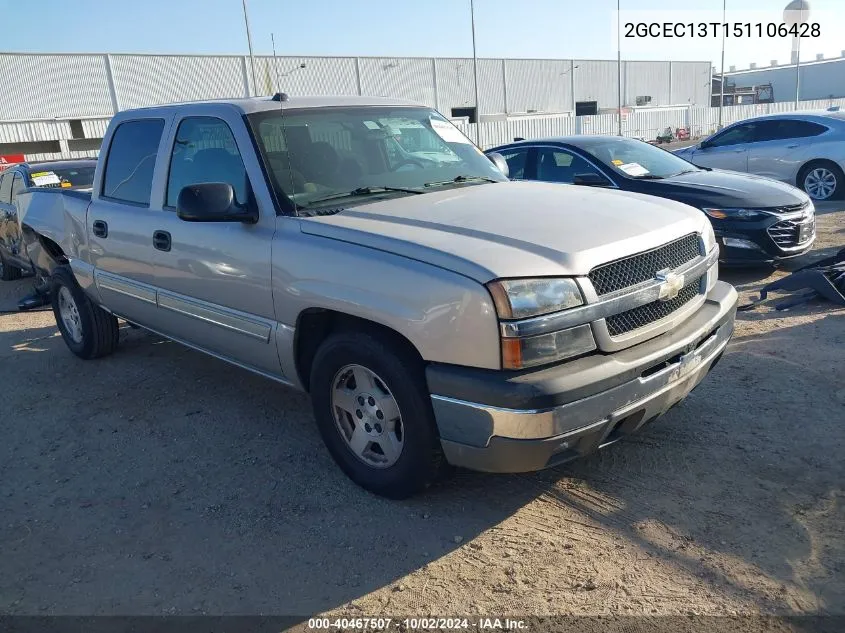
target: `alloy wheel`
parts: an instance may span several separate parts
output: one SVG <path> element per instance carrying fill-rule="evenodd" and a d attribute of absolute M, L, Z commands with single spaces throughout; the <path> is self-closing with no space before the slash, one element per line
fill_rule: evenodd
<path fill-rule="evenodd" d="M 81 318 L 77 307 L 71 292 L 66 286 L 62 286 L 59 292 L 58 300 L 59 308 L 59 313 L 66 331 L 75 344 L 81 343 L 83 338 Z"/>
<path fill-rule="evenodd" d="M 831 197 L 837 188 L 837 182 L 836 175 L 830 170 L 824 167 L 816 167 L 807 173 L 804 180 L 804 189 L 814 200 L 825 200 Z"/>
<path fill-rule="evenodd" d="M 331 406 L 336 426 L 347 446 L 358 459 L 370 467 L 387 468 L 395 464 L 402 452 L 404 444 L 404 429 L 401 415 L 397 401 L 382 379 L 371 370 L 361 365 L 351 364 L 343 367 L 337 372 L 332 383 Z"/>

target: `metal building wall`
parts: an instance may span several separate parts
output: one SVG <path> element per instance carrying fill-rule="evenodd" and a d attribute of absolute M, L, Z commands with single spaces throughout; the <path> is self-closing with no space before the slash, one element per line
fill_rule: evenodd
<path fill-rule="evenodd" d="M 575 65 L 579 67 L 574 69 L 575 101 L 597 101 L 599 108 L 616 107 L 618 103 L 617 70 L 617 62 L 606 60 L 575 60 Z"/>
<path fill-rule="evenodd" d="M 800 68 L 800 100 L 809 100 L 845 97 L 845 59 L 826 62 L 802 64 Z M 792 101 L 795 97 L 795 66 L 782 66 L 782 67 L 763 69 L 732 74 L 726 73 L 728 81 L 735 82 L 736 86 L 749 86 L 772 83 L 775 101 Z"/>
<path fill-rule="evenodd" d="M 475 106 L 473 62 L 471 58 L 436 58 L 434 62 L 435 67 L 437 98 L 437 108 L 448 117 L 452 108 L 471 107 Z M 478 59 L 479 87 L 479 109 L 481 114 L 505 114 L 505 94 L 503 74 L 503 59 Z"/>
<path fill-rule="evenodd" d="M 436 103 L 433 60 L 429 58 L 358 58 L 361 84 L 361 94 L 369 96 L 390 96 L 403 98 L 419 102 L 434 107 Z"/>
<path fill-rule="evenodd" d="M 508 111 L 512 113 L 541 112 L 559 113 L 572 111 L 572 63 L 568 60 L 534 60 L 504 59 L 506 82 Z"/>
<path fill-rule="evenodd" d="M 111 65 L 119 110 L 149 105 L 201 99 L 244 97 L 246 92 L 243 57 L 185 56 L 121 55 L 111 55 Z"/>
<path fill-rule="evenodd" d="M 257 87 L 252 94 L 271 95 L 279 91 L 293 94 L 326 95 L 358 95 L 357 62 L 355 58 L 332 57 L 289 57 L 255 57 Z M 249 72 L 249 58 L 245 61 Z M 305 68 L 301 68 L 301 64 L 305 64 Z"/>
<path fill-rule="evenodd" d="M 655 106 L 664 105 L 672 105 L 671 98 L 671 79 L 670 62 L 635 61 L 623 62 L 623 104 L 631 106 L 636 105 L 636 97 L 641 96 L 650 96 L 651 100 L 647 105 Z"/>
<path fill-rule="evenodd" d="M 87 115 L 110 115 L 113 111 L 107 81 L 105 57 L 101 55 L 41 55 L 1 54 L 0 59 L 0 77 L 4 78 L 0 92 L 0 120 L 28 120 Z"/>
<path fill-rule="evenodd" d="M 712 68 L 709 62 L 671 62 L 671 104 L 709 105 L 712 89 L 711 78 Z"/>

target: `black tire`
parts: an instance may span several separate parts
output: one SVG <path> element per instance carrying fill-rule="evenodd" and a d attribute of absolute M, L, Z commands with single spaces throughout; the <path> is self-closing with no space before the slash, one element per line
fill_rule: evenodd
<path fill-rule="evenodd" d="M 58 327 L 67 346 L 78 357 L 88 360 L 104 356 L 113 353 L 119 342 L 119 332 L 117 319 L 112 315 L 93 303 L 78 285 L 70 269 L 63 266 L 54 271 L 51 280 L 51 298 L 53 311 Z M 69 331 L 62 317 L 59 305 L 62 288 L 69 292 L 78 313 L 81 330 L 81 341 L 76 341 Z"/>
<path fill-rule="evenodd" d="M 378 495 L 393 499 L 403 499 L 422 491 L 435 481 L 446 469 L 426 383 L 422 362 L 400 342 L 376 333 L 350 331 L 333 334 L 318 347 L 312 366 L 310 381 L 311 398 L 318 429 L 330 453 L 343 472 L 358 485 Z M 333 381 L 340 370 L 348 365 L 360 365 L 375 373 L 393 395 L 400 412 L 404 445 L 398 459 L 392 466 L 380 468 L 367 465 L 355 455 L 338 427 L 332 404 Z"/>
<path fill-rule="evenodd" d="M 11 281 L 19 279 L 22 277 L 22 270 L 19 268 L 8 263 L 1 250 L 0 252 L 0 278 L 4 281 Z"/>
<path fill-rule="evenodd" d="M 827 160 L 814 160 L 803 166 L 799 172 L 797 180 L 797 186 L 810 196 L 813 200 L 822 201 L 832 200 L 841 198 L 845 190 L 845 174 L 837 164 Z M 836 180 L 836 185 L 832 194 L 825 198 L 817 198 L 810 194 L 805 184 L 805 180 L 808 174 L 816 168 L 824 168 L 831 172 Z"/>

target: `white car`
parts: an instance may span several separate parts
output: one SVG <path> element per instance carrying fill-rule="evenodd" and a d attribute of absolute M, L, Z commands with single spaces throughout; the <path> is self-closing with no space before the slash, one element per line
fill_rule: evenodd
<path fill-rule="evenodd" d="M 767 115 L 744 120 L 730 125 L 696 145 L 676 150 L 677 155 L 699 166 L 745 172 L 768 177 L 798 186 L 815 200 L 827 200 L 845 194 L 845 112 L 832 109 L 823 111 L 796 112 Z"/>

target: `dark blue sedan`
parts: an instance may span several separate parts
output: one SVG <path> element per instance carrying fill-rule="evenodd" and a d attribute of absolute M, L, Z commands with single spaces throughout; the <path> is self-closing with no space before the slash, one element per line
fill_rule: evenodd
<path fill-rule="evenodd" d="M 510 178 L 516 180 L 534 180 L 574 185 L 607 187 L 672 199 L 698 208 L 709 216 L 720 246 L 722 263 L 735 265 L 773 263 L 803 254 L 810 250 L 815 237 L 815 210 L 812 202 L 806 194 L 793 186 L 763 177 L 698 167 L 669 152 L 639 140 L 613 136 L 574 136 L 519 141 L 489 150 L 486 155 L 500 154 L 507 164 Z"/>

